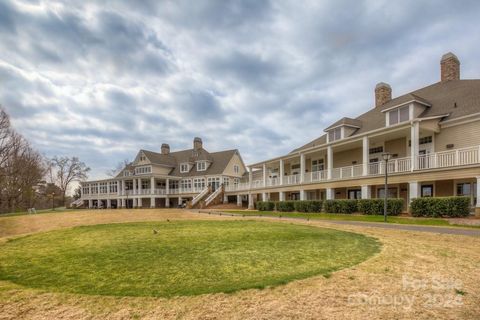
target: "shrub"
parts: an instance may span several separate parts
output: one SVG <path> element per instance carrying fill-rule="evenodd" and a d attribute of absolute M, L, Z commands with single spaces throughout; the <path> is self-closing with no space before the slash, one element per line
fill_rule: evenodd
<path fill-rule="evenodd" d="M 295 201 L 294 204 L 295 211 L 300 212 L 321 212 L 322 206 L 322 201 Z"/>
<path fill-rule="evenodd" d="M 262 211 L 273 211 L 275 208 L 275 202 L 271 201 L 257 201 L 256 206 L 257 210 Z"/>
<path fill-rule="evenodd" d="M 384 210 L 384 199 L 362 199 L 358 201 L 358 211 L 364 214 L 369 215 L 382 215 Z M 393 198 L 389 198 L 391 199 L 387 199 L 387 215 L 397 215 L 402 212 L 404 203 L 403 199 Z"/>
<path fill-rule="evenodd" d="M 353 213 L 357 211 L 357 200 L 345 200 L 341 199 L 343 200 L 326 200 L 325 203 L 325 212 L 330 213 L 344 213 L 349 214 Z"/>
<path fill-rule="evenodd" d="M 277 202 L 277 210 L 281 212 L 293 212 L 295 209 L 295 202 L 293 201 L 279 201 L 281 202 Z"/>
<path fill-rule="evenodd" d="M 411 210 L 412 216 L 419 217 L 440 217 L 444 216 L 449 217 L 463 217 L 467 216 L 470 212 L 470 198 L 466 197 L 426 197 L 424 198 L 416 198 L 412 200 L 411 205 Z"/>

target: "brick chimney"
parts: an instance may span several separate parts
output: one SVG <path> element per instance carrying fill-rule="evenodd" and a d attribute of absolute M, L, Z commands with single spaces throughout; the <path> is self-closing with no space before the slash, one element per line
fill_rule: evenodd
<path fill-rule="evenodd" d="M 456 55 L 450 52 L 443 55 L 440 62 L 441 66 L 441 82 L 443 82 L 453 80 L 459 80 L 460 78 L 460 63 Z"/>
<path fill-rule="evenodd" d="M 193 148 L 194 150 L 198 150 L 202 149 L 203 146 L 202 139 L 198 137 L 195 137 L 193 141 Z"/>
<path fill-rule="evenodd" d="M 391 87 L 387 83 L 381 82 L 376 85 L 375 90 L 375 107 L 380 107 L 384 105 L 384 104 L 392 99 L 392 91 Z"/>
<path fill-rule="evenodd" d="M 164 143 L 164 144 L 161 145 L 161 154 L 168 155 L 170 153 L 170 149 L 169 144 Z"/>

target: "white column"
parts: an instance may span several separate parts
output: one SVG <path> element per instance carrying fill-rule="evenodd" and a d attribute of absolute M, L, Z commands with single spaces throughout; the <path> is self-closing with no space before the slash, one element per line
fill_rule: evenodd
<path fill-rule="evenodd" d="M 305 190 L 300 190 L 300 200 L 306 200 L 306 195 Z"/>
<path fill-rule="evenodd" d="M 107 208 L 110 209 L 111 207 L 111 199 L 107 199 Z"/>
<path fill-rule="evenodd" d="M 331 179 L 332 178 L 333 162 L 333 151 L 332 146 L 328 146 L 327 149 L 327 179 Z"/>
<path fill-rule="evenodd" d="M 265 192 L 263 192 L 262 195 L 262 201 L 268 201 L 267 193 Z"/>
<path fill-rule="evenodd" d="M 302 152 L 300 155 L 300 183 L 304 183 L 305 179 L 305 156 Z"/>
<path fill-rule="evenodd" d="M 226 204 L 228 203 L 228 196 L 224 193 L 223 199 L 223 203 Z"/>
<path fill-rule="evenodd" d="M 279 201 L 285 201 L 285 192 L 281 191 L 280 193 L 279 191 Z"/>
<path fill-rule="evenodd" d="M 139 197 L 137 201 L 137 205 L 140 209 L 142 206 L 142 198 Z"/>
<path fill-rule="evenodd" d="M 362 185 L 361 188 L 361 198 L 364 199 L 370 199 L 371 197 L 371 187 L 368 185 Z"/>
<path fill-rule="evenodd" d="M 121 181 L 119 180 L 116 181 L 117 191 L 117 196 L 120 196 L 121 194 Z M 119 206 L 118 202 L 117 204 L 117 208 Z"/>
<path fill-rule="evenodd" d="M 89 194 L 91 197 L 92 192 L 92 188 L 90 183 L 88 189 L 89 187 Z"/>
<path fill-rule="evenodd" d="M 166 193 L 168 196 L 169 192 L 169 179 L 166 179 Z"/>
<path fill-rule="evenodd" d="M 237 206 L 240 206 L 241 208 L 242 204 L 242 195 L 238 194 L 237 197 Z"/>
<path fill-rule="evenodd" d="M 126 201 L 123 197 L 121 200 L 121 207 L 124 208 L 126 207 Z"/>
<path fill-rule="evenodd" d="M 132 194 L 137 194 L 137 182 L 136 184 L 137 180 L 136 179 L 132 179 Z"/>
<path fill-rule="evenodd" d="M 250 192 L 248 195 L 248 209 L 254 209 L 254 205 L 253 196 Z"/>
<path fill-rule="evenodd" d="M 253 177 L 253 168 L 251 167 L 249 167 L 249 189 L 252 189 Z"/>
<path fill-rule="evenodd" d="M 279 181 L 280 185 L 283 185 L 284 173 L 284 163 L 283 159 L 280 159 L 279 164 Z"/>
<path fill-rule="evenodd" d="M 155 208 L 155 197 L 151 197 L 150 200 L 150 206 L 151 208 Z"/>
<path fill-rule="evenodd" d="M 142 179 L 140 178 L 139 177 L 137 183 L 138 193 L 139 195 L 142 194 Z"/>
<path fill-rule="evenodd" d="M 178 197 L 178 204 L 181 205 L 183 201 L 182 197 Z"/>
<path fill-rule="evenodd" d="M 88 205 L 90 209 L 93 207 L 93 203 L 92 199 L 89 199 L 88 201 Z"/>
<path fill-rule="evenodd" d="M 106 185 L 107 189 L 107 192 L 105 193 L 110 194 L 110 181 L 107 181 L 107 187 Z"/>
<path fill-rule="evenodd" d="M 266 187 L 267 185 L 267 168 L 266 164 L 263 164 L 263 187 Z"/>
<path fill-rule="evenodd" d="M 165 198 L 165 207 L 168 208 L 170 207 L 170 200 L 167 196 L 167 198 Z"/>
<path fill-rule="evenodd" d="M 410 151 L 411 157 L 411 171 L 417 169 L 417 158 L 419 151 L 419 122 L 413 122 L 412 126 L 411 127 L 411 153 Z"/>
<path fill-rule="evenodd" d="M 412 200 L 419 197 L 419 190 L 420 192 L 419 183 L 416 181 L 412 181 L 414 182 L 409 182 L 409 202 L 410 204 Z"/>
<path fill-rule="evenodd" d="M 125 195 L 126 195 L 125 184 L 125 180 L 122 180 L 121 183 L 121 189 L 122 193 L 120 194 Z"/>
<path fill-rule="evenodd" d="M 334 200 L 335 198 L 335 189 L 331 188 L 327 188 L 326 191 L 326 199 L 329 200 Z"/>
<path fill-rule="evenodd" d="M 150 180 L 151 192 L 151 194 L 154 194 L 155 192 L 155 178 L 152 176 Z"/>
<path fill-rule="evenodd" d="M 363 149 L 362 147 L 363 155 L 363 176 L 364 176 L 368 175 L 368 171 L 369 155 L 369 140 L 367 136 L 363 137 Z"/>

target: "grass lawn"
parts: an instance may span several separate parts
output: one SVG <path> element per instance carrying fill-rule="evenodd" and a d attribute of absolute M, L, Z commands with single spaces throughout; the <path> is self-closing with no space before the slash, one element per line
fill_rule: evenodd
<path fill-rule="evenodd" d="M 283 212 L 240 210 L 223 210 L 226 212 L 235 214 L 256 216 L 260 215 L 265 216 L 279 217 L 280 216 L 285 217 L 311 219 L 336 220 L 356 221 L 373 222 L 383 222 L 384 218 L 383 215 L 362 215 L 340 214 L 316 213 L 305 213 Z M 456 225 L 450 224 L 448 220 L 439 218 L 416 218 L 393 216 L 387 216 L 387 223 L 418 225 L 445 226 L 460 227 L 475 228 L 479 228 L 479 226 L 462 225 Z"/>
<path fill-rule="evenodd" d="M 222 292 L 231 292 L 242 289 L 274 286 L 320 274 L 326 275 L 334 271 L 360 263 L 379 251 L 380 244 L 373 238 L 359 234 L 323 228 L 283 223 L 254 221 L 174 221 L 170 222 L 144 222 L 85 226 L 53 231 L 12 239 L 0 246 L 0 279 L 29 287 L 51 291 L 100 295 L 127 296 L 152 296 L 167 297 Z M 158 234 L 154 234 L 153 229 L 158 230 Z"/>
<path fill-rule="evenodd" d="M 74 211 L 79 210 L 77 209 L 68 209 L 65 207 L 58 207 L 53 210 L 50 208 L 48 209 L 36 210 L 36 214 L 49 213 L 60 213 Z M 29 211 L 19 211 L 21 212 L 1 213 L 0 214 L 0 218 L 3 217 L 15 216 L 28 215 L 35 215 L 27 212 Z"/>

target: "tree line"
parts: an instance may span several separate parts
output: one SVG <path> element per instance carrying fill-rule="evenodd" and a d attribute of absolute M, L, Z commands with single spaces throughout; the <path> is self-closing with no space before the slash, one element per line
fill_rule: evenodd
<path fill-rule="evenodd" d="M 90 169 L 76 157 L 55 157 L 48 159 L 35 150 L 25 138 L 13 129 L 8 114 L 0 107 L 0 213 L 24 211 L 30 208 L 42 209 L 54 206 L 67 205 L 68 199 L 67 192 L 72 182 L 85 180 Z"/>

